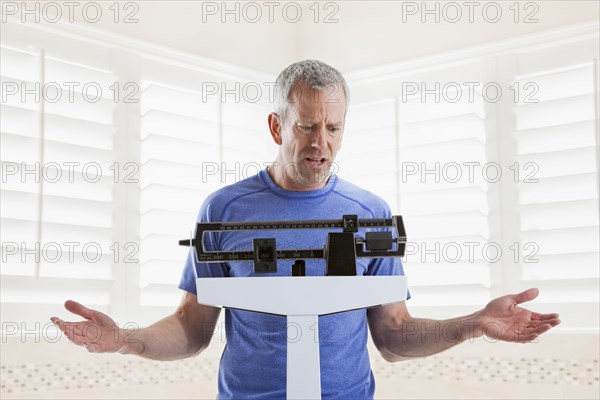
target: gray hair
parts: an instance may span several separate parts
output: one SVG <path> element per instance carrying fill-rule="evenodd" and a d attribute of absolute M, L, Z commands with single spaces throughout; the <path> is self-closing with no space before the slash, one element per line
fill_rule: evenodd
<path fill-rule="evenodd" d="M 340 72 L 326 63 L 316 60 L 309 60 L 298 61 L 290 65 L 281 72 L 277 78 L 274 91 L 275 95 L 275 111 L 283 121 L 286 117 L 290 102 L 290 93 L 295 85 L 301 80 L 305 81 L 311 89 L 322 91 L 333 85 L 338 85 L 343 88 L 345 100 L 345 115 L 348 108 L 350 98 L 350 94 L 348 86 L 344 78 Z"/>

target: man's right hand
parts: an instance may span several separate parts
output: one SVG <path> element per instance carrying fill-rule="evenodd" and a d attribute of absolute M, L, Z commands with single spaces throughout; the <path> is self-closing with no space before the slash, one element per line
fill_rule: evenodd
<path fill-rule="evenodd" d="M 86 319 L 85 321 L 75 322 L 67 322 L 62 320 L 57 317 L 50 317 L 51 321 L 75 344 L 85 347 L 88 351 L 101 353 L 106 352 L 113 353 L 117 352 L 124 353 L 136 352 L 132 349 L 140 345 L 134 336 L 134 332 L 129 330 L 120 329 L 114 321 L 104 313 L 90 309 L 72 300 L 65 301 L 65 309 Z"/>

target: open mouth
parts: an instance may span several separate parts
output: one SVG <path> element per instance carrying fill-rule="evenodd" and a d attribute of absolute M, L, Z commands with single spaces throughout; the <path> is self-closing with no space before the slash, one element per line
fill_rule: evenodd
<path fill-rule="evenodd" d="M 322 165 L 327 160 L 324 158 L 306 158 L 305 160 L 311 163 L 316 166 Z"/>

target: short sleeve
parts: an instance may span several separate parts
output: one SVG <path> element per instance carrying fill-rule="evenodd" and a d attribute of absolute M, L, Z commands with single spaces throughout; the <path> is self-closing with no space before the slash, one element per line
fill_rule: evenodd
<path fill-rule="evenodd" d="M 190 247 L 178 288 L 197 295 L 196 284 L 196 275 L 199 277 L 229 277 L 229 270 L 226 263 L 204 263 L 196 261 L 193 247 Z M 197 218 L 197 222 L 213 222 L 215 219 L 211 217 L 211 203 L 212 199 L 210 196 L 204 203 L 201 208 Z M 218 238 L 214 232 L 206 232 L 204 240 L 204 249 L 207 251 L 215 251 L 219 249 Z"/>

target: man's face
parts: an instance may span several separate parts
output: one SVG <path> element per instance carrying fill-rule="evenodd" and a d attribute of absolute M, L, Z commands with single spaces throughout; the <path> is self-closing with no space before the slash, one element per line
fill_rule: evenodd
<path fill-rule="evenodd" d="M 279 183 L 284 189 L 300 191 L 319 189 L 325 185 L 329 176 L 332 164 L 341 145 L 344 127 L 345 107 L 344 93 L 341 86 L 332 86 L 322 91 L 310 89 L 304 81 L 300 81 L 292 90 L 287 116 L 280 127 L 280 149 L 278 160 L 283 166 L 283 180 Z"/>

